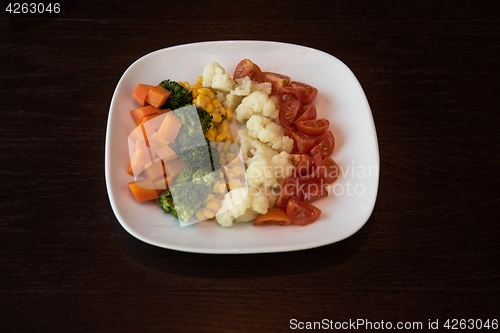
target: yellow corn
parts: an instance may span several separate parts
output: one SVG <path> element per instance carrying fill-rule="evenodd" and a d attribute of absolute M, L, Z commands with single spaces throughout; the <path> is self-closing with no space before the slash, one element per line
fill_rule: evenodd
<path fill-rule="evenodd" d="M 205 132 L 205 139 L 206 137 L 209 141 L 213 141 L 214 143 L 215 139 L 214 136 L 209 133 L 208 134 L 208 130 L 206 134 Z"/>
<path fill-rule="evenodd" d="M 197 83 L 201 85 L 203 81 L 203 77 L 201 76 L 199 76 L 196 81 Z"/>
<path fill-rule="evenodd" d="M 225 153 L 227 153 L 229 149 L 231 142 L 226 140 L 223 146 L 222 151 Z"/>
<path fill-rule="evenodd" d="M 211 99 L 206 95 L 204 95 L 204 96 L 206 103 L 207 104 L 211 104 Z"/>
<path fill-rule="evenodd" d="M 207 197 L 202 204 L 203 205 L 205 206 L 209 202 L 215 198 L 214 194 L 211 193 L 207 195 Z"/>
<path fill-rule="evenodd" d="M 227 137 L 227 133 L 221 133 L 220 135 L 219 133 L 215 139 L 216 142 L 221 142 L 225 141 Z"/>
<path fill-rule="evenodd" d="M 223 167 L 227 162 L 224 157 L 221 156 L 220 159 L 220 163 Z"/>
<path fill-rule="evenodd" d="M 243 186 L 240 180 L 238 179 L 230 179 L 229 182 L 229 188 L 230 190 L 243 187 Z"/>
<path fill-rule="evenodd" d="M 214 100 L 215 99 L 215 95 L 210 89 L 207 95 L 207 97 L 211 98 L 210 99 L 210 100 Z"/>
<path fill-rule="evenodd" d="M 205 96 L 209 94 L 208 93 L 211 91 L 207 88 L 198 88 L 197 91 L 198 94 L 205 95 Z"/>
<path fill-rule="evenodd" d="M 227 153 L 225 157 L 226 161 L 229 163 L 230 163 L 236 159 L 237 157 L 237 155 L 233 153 Z"/>
<path fill-rule="evenodd" d="M 222 107 L 221 106 L 218 110 L 220 114 L 226 116 L 226 110 Z"/>
<path fill-rule="evenodd" d="M 213 107 L 216 108 L 217 108 L 222 106 L 222 102 L 221 104 L 220 100 L 216 99 L 213 99 L 212 102 Z"/>
<path fill-rule="evenodd" d="M 206 100 L 203 95 L 198 95 L 194 104 L 198 107 L 202 109 L 204 109 L 206 105 Z"/>
<path fill-rule="evenodd" d="M 217 137 L 218 133 L 216 128 L 213 127 L 209 129 L 209 131 L 208 129 L 206 133 L 211 133 L 209 134 L 215 138 Z"/>
<path fill-rule="evenodd" d="M 228 179 L 230 180 L 234 178 L 237 178 L 235 173 L 230 170 L 226 173 Z"/>
<path fill-rule="evenodd" d="M 213 116 L 212 122 L 218 123 L 222 122 L 222 118 L 221 115 L 220 115 L 216 113 L 212 113 L 211 115 Z"/>
<path fill-rule="evenodd" d="M 222 133 L 226 132 L 226 134 L 229 130 L 229 125 L 227 119 L 226 119 L 222 121 L 218 129 L 218 132 L 219 134 Z"/>
<path fill-rule="evenodd" d="M 215 217 L 215 213 L 211 210 L 206 208 L 203 208 L 202 211 L 203 214 L 206 218 L 211 219 Z"/>
<path fill-rule="evenodd" d="M 199 83 L 198 83 L 194 84 L 194 85 L 190 87 L 190 89 L 195 90 L 200 89 L 198 88 L 203 88 L 201 84 Z"/>
<path fill-rule="evenodd" d="M 233 118 L 233 113 L 231 109 L 229 108 L 228 108 L 224 111 L 226 111 L 226 117 L 228 120 L 228 122 L 232 122 Z"/>
<path fill-rule="evenodd" d="M 202 211 L 202 207 L 201 209 L 197 210 L 195 214 L 196 218 L 201 221 L 205 220 L 207 218 L 204 215 Z"/>
<path fill-rule="evenodd" d="M 205 108 L 205 109 L 208 113 L 212 113 L 214 110 L 214 108 L 212 104 L 210 103 L 211 104 L 207 104 Z"/>
<path fill-rule="evenodd" d="M 241 166 L 237 165 L 232 168 L 232 172 L 233 172 L 238 176 L 243 175 L 245 172 L 243 168 Z"/>
<path fill-rule="evenodd" d="M 198 94 L 196 90 L 195 90 L 193 91 L 192 92 L 192 96 L 195 100 L 197 98 Z M 193 102 L 194 104 L 194 101 Z"/>
<path fill-rule="evenodd" d="M 206 208 L 212 210 L 210 211 L 217 212 L 220 208 L 219 201 L 217 199 L 213 199 L 205 206 Z"/>

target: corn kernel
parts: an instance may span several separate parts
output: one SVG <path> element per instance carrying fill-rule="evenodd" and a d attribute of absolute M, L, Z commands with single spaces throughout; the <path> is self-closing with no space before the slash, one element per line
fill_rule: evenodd
<path fill-rule="evenodd" d="M 236 159 L 237 157 L 237 155 L 233 153 L 227 153 L 225 157 L 226 161 L 229 163 Z"/>
<path fill-rule="evenodd" d="M 199 83 L 197 83 L 192 86 L 193 90 L 200 89 L 198 88 L 203 88 L 201 84 Z"/>
<path fill-rule="evenodd" d="M 234 189 L 243 187 L 243 186 L 240 180 L 238 179 L 230 179 L 229 183 L 229 187 L 231 190 Z"/>
<path fill-rule="evenodd" d="M 217 99 L 213 99 L 212 103 L 215 109 L 216 108 L 221 107 L 222 105 L 221 101 Z"/>
<path fill-rule="evenodd" d="M 224 166 L 227 162 L 224 157 L 221 156 L 220 158 L 220 162 L 221 166 Z"/>
<path fill-rule="evenodd" d="M 221 133 L 220 135 L 219 133 L 215 139 L 216 142 L 221 142 L 225 141 L 227 137 L 227 133 Z"/>
<path fill-rule="evenodd" d="M 226 117 L 228 120 L 228 122 L 232 122 L 233 118 L 233 113 L 231 109 L 229 108 L 227 108 L 226 111 Z"/>
<path fill-rule="evenodd" d="M 201 85 L 203 82 L 203 77 L 201 76 L 199 76 L 196 81 L 197 83 Z"/>
<path fill-rule="evenodd" d="M 202 204 L 203 205 L 205 206 L 209 202 L 214 199 L 215 199 L 215 195 L 211 193 L 210 192 L 207 196 L 207 197 Z"/>
<path fill-rule="evenodd" d="M 210 141 L 215 141 L 215 140 L 214 136 L 208 133 L 208 130 L 206 134 L 205 132 L 205 138 L 206 138 Z"/>
<path fill-rule="evenodd" d="M 211 104 L 207 104 L 205 108 L 205 109 L 208 113 L 212 113 L 214 110 L 214 108 L 212 104 L 210 103 Z"/>
<path fill-rule="evenodd" d="M 218 129 L 218 133 L 220 134 L 221 133 L 225 133 L 229 132 L 229 125 L 226 119 L 224 120 L 223 120 Z"/>
<path fill-rule="evenodd" d="M 211 210 L 206 208 L 203 208 L 202 211 L 203 214 L 206 218 L 211 219 L 215 217 L 215 213 Z"/>
<path fill-rule="evenodd" d="M 217 199 L 213 199 L 205 206 L 206 208 L 212 210 L 210 211 L 217 212 L 220 208 L 219 201 Z"/>
<path fill-rule="evenodd" d="M 220 115 L 216 113 L 212 113 L 213 118 L 212 121 L 216 123 L 218 123 L 222 122 L 222 118 L 221 115 Z"/>
<path fill-rule="evenodd" d="M 210 100 L 214 100 L 215 99 L 215 95 L 210 89 L 207 95 L 210 99 Z"/>
<path fill-rule="evenodd" d="M 198 94 L 195 89 L 192 93 L 192 96 L 195 100 L 197 98 Z"/>
<path fill-rule="evenodd" d="M 236 174 L 230 170 L 225 174 L 227 175 L 227 179 L 231 180 L 232 179 L 237 178 Z"/>
<path fill-rule="evenodd" d="M 206 218 L 203 213 L 202 210 L 203 209 L 200 209 L 196 211 L 195 215 L 198 220 L 202 221 L 206 219 Z"/>
<path fill-rule="evenodd" d="M 226 140 L 223 146 L 222 150 L 225 154 L 226 153 L 230 150 L 229 149 L 231 142 Z"/>
<path fill-rule="evenodd" d="M 195 103 L 199 108 L 204 109 L 206 105 L 206 100 L 207 99 L 203 98 L 203 95 L 198 95 L 196 99 L 196 103 Z"/>
<path fill-rule="evenodd" d="M 226 116 L 228 116 L 226 114 L 226 110 L 222 107 L 221 107 L 218 109 L 220 114 Z"/>
<path fill-rule="evenodd" d="M 198 88 L 197 90 L 198 94 L 205 95 L 209 95 L 207 94 L 211 91 L 207 88 Z"/>
<path fill-rule="evenodd" d="M 245 172 L 243 168 L 241 166 L 237 165 L 232 168 L 232 172 L 233 172 L 238 176 L 243 175 Z"/>

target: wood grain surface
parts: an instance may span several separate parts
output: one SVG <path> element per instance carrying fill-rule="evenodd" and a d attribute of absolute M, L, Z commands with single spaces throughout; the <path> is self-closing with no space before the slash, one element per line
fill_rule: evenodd
<path fill-rule="evenodd" d="M 291 319 L 303 322 L 327 319 L 336 322 L 363 319 L 380 322 L 422 322 L 426 329 L 429 320 L 443 324 L 448 319 L 500 319 L 500 175 L 500 107 L 498 94 L 500 79 L 500 7 L 496 1 L 430 1 L 408 2 L 382 1 L 254 1 L 250 2 L 186 1 L 63 1 L 61 14 L 29 17 L 2 12 L 0 19 L 1 113 L 0 178 L 0 324 L 4 332 L 291 332 Z M 124 70 L 139 57 L 158 49 L 197 41 L 242 39 L 279 41 L 308 46 L 334 55 L 350 67 L 362 85 L 372 109 L 378 136 L 381 162 L 379 191 L 373 215 L 360 231 L 342 242 L 299 252 L 251 255 L 209 255 L 185 253 L 151 246 L 134 238 L 121 227 L 111 208 L 105 187 L 104 157 L 107 116 L 113 91 Z"/>

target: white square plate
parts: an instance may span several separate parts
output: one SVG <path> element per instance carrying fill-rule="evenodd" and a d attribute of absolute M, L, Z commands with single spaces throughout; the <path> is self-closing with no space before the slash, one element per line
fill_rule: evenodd
<path fill-rule="evenodd" d="M 363 226 L 371 215 L 377 197 L 379 172 L 379 156 L 376 132 L 370 107 L 361 86 L 349 68 L 338 59 L 324 52 L 306 47 L 278 42 L 256 41 L 217 41 L 188 44 L 155 51 L 140 58 L 127 69 L 118 83 L 111 102 L 107 126 L 105 157 L 105 171 L 107 190 L 112 208 L 119 222 L 133 236 L 149 244 L 176 250 L 201 253 L 259 253 L 288 251 L 312 248 L 336 242 L 351 236 Z M 201 76 L 205 65 L 211 62 L 218 62 L 231 75 L 239 61 L 246 58 L 255 63 L 264 71 L 278 72 L 290 76 L 292 80 L 304 82 L 316 87 L 320 91 L 315 101 L 319 117 L 327 117 L 336 140 L 336 146 L 332 157 L 340 167 L 340 177 L 330 188 L 330 196 L 314 203 L 322 212 L 320 218 L 312 224 L 304 227 L 296 226 L 281 227 L 275 226 L 255 227 L 250 223 L 239 223 L 231 228 L 223 228 L 215 222 L 206 221 L 186 227 L 180 227 L 178 220 L 165 213 L 155 201 L 140 203 L 136 202 L 126 185 L 134 179 L 127 174 L 128 156 L 127 137 L 135 126 L 128 111 L 138 107 L 132 96 L 133 89 L 140 83 L 155 85 L 166 79 L 195 83 L 197 77 Z"/>

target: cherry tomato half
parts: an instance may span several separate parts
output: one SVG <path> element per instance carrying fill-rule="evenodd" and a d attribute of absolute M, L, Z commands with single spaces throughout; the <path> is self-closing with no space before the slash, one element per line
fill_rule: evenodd
<path fill-rule="evenodd" d="M 329 122 L 327 119 L 323 118 L 320 118 L 311 120 L 296 121 L 295 124 L 299 131 L 307 135 L 314 136 L 319 136 L 323 134 L 328 128 L 329 126 Z"/>
<path fill-rule="evenodd" d="M 302 103 L 302 96 L 300 92 L 296 89 L 289 86 L 285 86 L 287 87 L 283 87 L 280 89 L 278 94 L 282 103 L 287 101 L 290 100 L 297 100 Z"/>
<path fill-rule="evenodd" d="M 246 77 L 247 76 L 252 80 L 257 82 L 261 82 L 262 78 L 262 72 L 260 68 L 258 66 L 248 59 L 243 59 L 237 66 L 234 73 L 233 78 L 233 79 L 237 79 Z"/>
<path fill-rule="evenodd" d="M 296 121 L 311 120 L 316 118 L 317 114 L 315 105 L 312 103 L 310 103 L 303 107 L 303 111 L 298 115 Z"/>
<path fill-rule="evenodd" d="M 288 201 L 291 199 L 301 200 L 299 189 L 299 184 L 296 178 L 291 176 L 288 176 L 285 181 L 282 188 L 280 195 L 277 201 L 276 206 L 286 210 Z"/>
<path fill-rule="evenodd" d="M 285 131 L 284 135 L 289 137 L 293 139 L 295 144 L 293 150 L 292 149 L 292 154 L 304 154 L 309 153 L 314 146 L 316 140 L 312 138 L 310 138 L 303 134 L 299 132 L 294 132 L 285 130 Z"/>
<path fill-rule="evenodd" d="M 319 179 L 310 182 L 302 185 L 299 191 L 304 202 L 310 203 L 318 200 L 329 195 L 328 189 L 328 185 L 323 182 Z"/>
<path fill-rule="evenodd" d="M 287 214 L 293 224 L 304 226 L 309 224 L 317 220 L 321 213 L 321 210 L 314 206 L 308 203 L 292 199 L 288 201 L 287 208 Z"/>
<path fill-rule="evenodd" d="M 314 87 L 310 85 L 301 82 L 293 81 L 291 82 L 290 83 L 290 87 L 294 88 L 300 92 L 302 97 L 302 103 L 305 105 L 311 103 L 316 97 L 318 93 L 318 90 Z"/>
<path fill-rule="evenodd" d="M 294 124 L 297 114 L 301 111 L 302 105 L 298 100 L 287 100 L 281 107 L 279 113 L 279 119 L 280 123 L 284 129 L 293 132 L 297 130 Z"/>
<path fill-rule="evenodd" d="M 271 94 L 273 95 L 277 95 L 282 87 L 285 87 L 289 85 L 290 81 L 290 77 L 285 75 L 280 74 L 271 72 L 262 72 L 262 82 L 270 82 L 272 87 L 272 91 Z"/>
<path fill-rule="evenodd" d="M 297 176 L 302 177 L 309 175 L 314 169 L 314 163 L 313 158 L 309 155 L 305 154 L 301 154 L 299 158 L 299 161 L 295 169 Z"/>
<path fill-rule="evenodd" d="M 276 207 L 268 209 L 268 213 L 259 215 L 254 221 L 252 225 L 259 226 L 272 225 L 287 226 L 291 224 L 290 219 L 287 214 L 283 209 Z"/>
<path fill-rule="evenodd" d="M 335 146 L 335 142 L 333 134 L 331 131 L 326 131 L 318 138 L 317 138 L 313 148 L 311 150 L 311 155 L 313 156 L 318 153 L 320 153 L 322 157 L 323 158 L 331 155 L 333 151 Z"/>
<path fill-rule="evenodd" d="M 340 171 L 338 166 L 334 160 L 327 156 L 323 160 L 321 166 L 317 167 L 316 168 L 315 170 L 317 178 L 318 179 L 322 180 L 323 182 L 327 184 L 331 184 L 337 180 Z"/>

